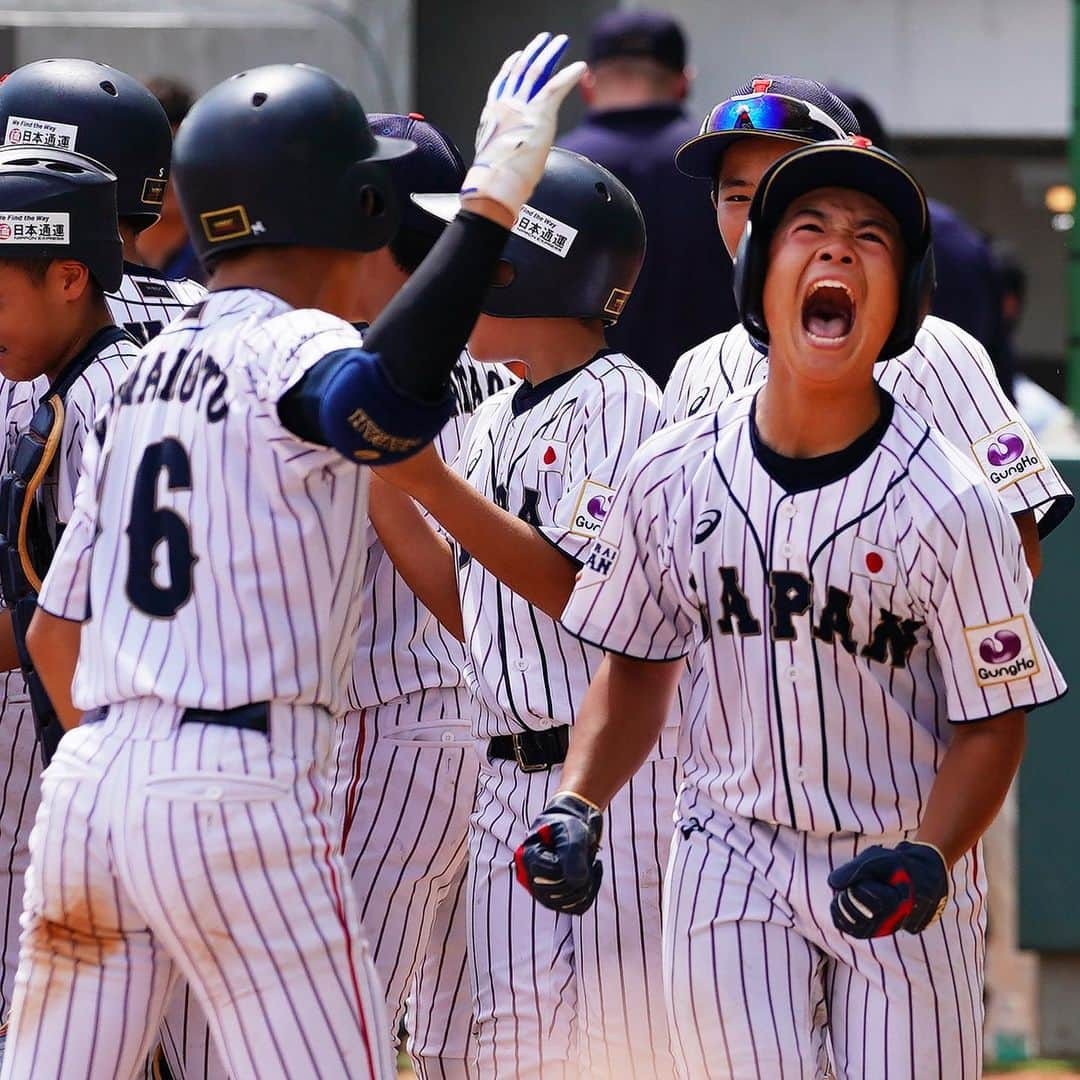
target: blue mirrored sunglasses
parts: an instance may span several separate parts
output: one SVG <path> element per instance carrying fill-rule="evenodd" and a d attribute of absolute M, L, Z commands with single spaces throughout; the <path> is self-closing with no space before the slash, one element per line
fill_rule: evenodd
<path fill-rule="evenodd" d="M 805 138 L 809 141 L 821 141 L 844 137 L 846 133 L 837 122 L 816 106 L 802 100 L 777 94 L 763 93 L 730 98 L 713 107 L 700 134 L 743 130 L 774 133 L 781 135 Z"/>

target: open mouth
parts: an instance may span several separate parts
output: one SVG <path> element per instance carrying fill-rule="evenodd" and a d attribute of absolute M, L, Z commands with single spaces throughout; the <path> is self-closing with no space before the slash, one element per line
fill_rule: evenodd
<path fill-rule="evenodd" d="M 802 326 L 810 337 L 826 342 L 834 343 L 843 340 L 851 331 L 855 318 L 855 301 L 850 289 L 842 282 L 834 280 L 821 280 L 814 283 L 804 298 L 802 310 Z"/>

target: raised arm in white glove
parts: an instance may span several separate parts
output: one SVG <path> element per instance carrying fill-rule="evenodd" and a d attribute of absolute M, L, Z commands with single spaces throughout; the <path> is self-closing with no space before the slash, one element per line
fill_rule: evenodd
<path fill-rule="evenodd" d="M 542 175 L 555 134 L 559 106 L 587 68 L 583 62 L 574 62 L 557 74 L 553 74 L 568 44 L 567 36 L 541 33 L 524 49 L 509 56 L 491 85 L 476 136 L 476 157 L 466 176 L 461 193 L 461 205 L 467 209 L 474 200 L 490 199 L 505 207 L 515 218 Z"/>

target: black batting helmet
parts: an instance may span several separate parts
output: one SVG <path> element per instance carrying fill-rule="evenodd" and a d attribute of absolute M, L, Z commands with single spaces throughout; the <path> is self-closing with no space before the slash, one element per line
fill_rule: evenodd
<path fill-rule="evenodd" d="M 399 221 L 392 185 L 380 162 L 399 157 L 414 149 L 410 141 L 373 135 L 355 94 L 327 73 L 304 64 L 276 64 L 238 73 L 215 87 L 196 102 L 179 128 L 174 147 L 174 177 L 183 214 L 197 254 L 205 260 L 226 251 L 262 245 L 300 245 L 369 252 L 387 244 Z"/>
<path fill-rule="evenodd" d="M 502 253 L 502 272 L 486 295 L 482 310 L 489 315 L 511 318 L 538 317 L 600 318 L 609 325 L 616 322 L 632 292 L 645 255 L 646 240 L 644 219 L 633 195 L 613 174 L 588 158 L 557 147 L 550 152 L 543 175 L 518 218 Z M 460 202 L 457 195 L 416 195 L 414 202 L 446 221 L 456 214 Z"/>
<path fill-rule="evenodd" d="M 84 59 L 47 59 L 29 63 L 9 74 L 0 85 L 0 134 L 5 145 L 17 145 L 36 150 L 58 149 L 78 152 L 105 164 L 117 177 L 117 208 L 119 216 L 141 229 L 153 224 L 160 216 L 169 171 L 172 137 L 167 115 L 153 94 L 135 78 L 107 65 Z"/>
<path fill-rule="evenodd" d="M 930 218 L 925 193 L 913 175 L 895 158 L 871 144 L 867 138 L 855 137 L 803 146 L 777 160 L 763 175 L 751 205 L 748 221 L 736 255 L 734 281 L 736 302 L 744 325 L 752 337 L 767 346 L 769 334 L 764 315 L 764 289 L 771 239 L 787 207 L 804 193 L 830 186 L 857 190 L 875 198 L 896 218 L 906 253 L 896 323 L 878 358 L 883 361 L 909 350 L 931 303 L 935 280 Z"/>
<path fill-rule="evenodd" d="M 121 284 L 123 260 L 122 245 L 117 226 L 116 177 L 98 162 L 79 154 L 53 149 L 7 146 L 0 149 L 0 258 L 29 258 L 70 259 L 84 264 L 103 291 L 114 292 Z"/>

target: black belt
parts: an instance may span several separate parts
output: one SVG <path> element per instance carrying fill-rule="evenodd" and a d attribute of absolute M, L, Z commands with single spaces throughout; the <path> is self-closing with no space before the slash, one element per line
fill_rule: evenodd
<path fill-rule="evenodd" d="M 240 706 L 225 710 L 186 709 L 181 715 L 180 724 L 195 723 L 222 726 L 255 731 L 267 734 L 269 727 L 269 703 L 262 702 Z M 107 706 L 85 713 L 82 723 L 92 723 L 104 720 L 110 710 Z"/>
<path fill-rule="evenodd" d="M 544 770 L 565 762 L 569 744 L 569 724 L 558 727 L 536 731 L 531 730 L 511 735 L 503 735 L 492 738 L 488 743 L 487 754 L 489 760 L 497 759 L 515 761 L 522 772 L 535 772 Z"/>

